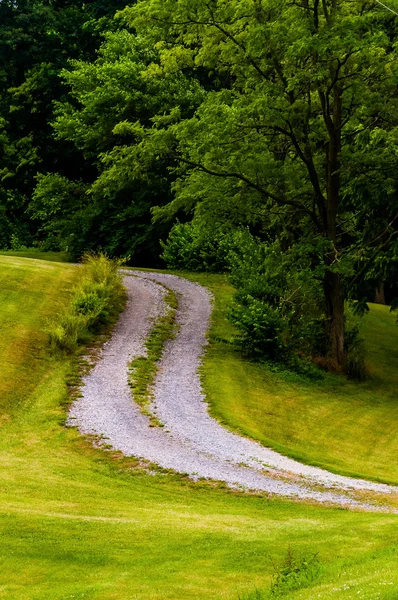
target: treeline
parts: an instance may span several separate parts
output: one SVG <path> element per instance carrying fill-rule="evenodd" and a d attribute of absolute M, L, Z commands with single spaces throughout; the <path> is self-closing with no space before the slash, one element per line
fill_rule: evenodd
<path fill-rule="evenodd" d="M 123 2 L 4 2 L 0 2 L 1 138 L 0 246 L 37 245 L 49 249 L 63 249 L 78 257 L 87 249 L 101 248 L 112 255 L 130 256 L 134 264 L 158 264 L 161 239 L 165 240 L 175 220 L 180 219 L 162 252 L 169 265 L 231 271 L 239 291 L 232 317 L 241 329 L 246 348 L 276 358 L 325 355 L 336 370 L 349 370 L 350 346 L 358 351 L 356 332 L 346 330 L 346 300 L 355 300 L 355 311 L 364 313 L 377 288 L 394 298 L 398 269 L 398 172 L 397 167 L 398 111 L 398 69 L 395 16 L 374 2 L 338 0 L 292 2 L 285 0 L 144 0 L 126 8 Z"/>
<path fill-rule="evenodd" d="M 125 181 L 111 189 L 91 188 L 104 170 L 102 156 L 119 143 L 120 137 L 113 133 L 113 128 L 123 119 L 142 119 L 147 124 L 149 116 L 158 110 L 168 108 L 152 89 L 137 89 L 137 80 L 153 54 L 115 18 L 115 13 L 126 6 L 125 0 L 97 0 L 87 3 L 71 0 L 2 0 L 0 4 L 0 249 L 38 246 L 45 250 L 65 250 L 77 259 L 85 250 L 101 248 L 112 255 L 124 256 L 131 255 L 138 264 L 156 264 L 159 253 L 159 239 L 165 228 L 151 226 L 150 207 L 155 204 L 164 204 L 170 197 L 165 165 L 159 165 L 146 180 L 139 183 Z"/>

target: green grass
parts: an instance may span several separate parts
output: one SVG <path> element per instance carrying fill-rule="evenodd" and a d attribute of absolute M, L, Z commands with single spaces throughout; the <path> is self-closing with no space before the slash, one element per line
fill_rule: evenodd
<path fill-rule="evenodd" d="M 17 410 L 26 403 L 31 393 L 52 367 L 52 363 L 44 348 L 47 337 L 43 329 L 53 312 L 61 311 L 69 297 L 68 293 L 75 274 L 73 269 L 67 265 L 27 260 L 23 258 L 7 258 L 0 255 L 0 355 L 1 359 L 0 378 L 0 422 L 6 420 Z"/>
<path fill-rule="evenodd" d="M 243 360 L 230 343 L 235 332 L 225 316 L 233 291 L 223 276 L 200 274 L 186 274 L 187 277 L 208 286 L 215 296 L 215 307 L 210 337 L 212 342 L 207 355 L 202 373 L 212 412 L 220 421 L 268 446 L 308 463 L 322 466 L 340 473 L 398 484 L 398 328 L 395 317 L 386 306 L 372 305 L 370 313 L 363 318 L 362 334 L 366 341 L 370 378 L 361 384 L 328 374 L 321 381 L 305 379 L 295 374 L 272 372 L 263 365 Z"/>
<path fill-rule="evenodd" d="M 94 449 L 73 430 L 64 428 L 64 404 L 67 397 L 66 381 L 71 370 L 70 358 L 49 359 L 46 353 L 42 325 L 67 298 L 76 273 L 72 266 L 7 257 L 0 259 L 0 365 L 0 384 L 3 411 L 7 412 L 0 434 L 0 573 L 0 598 L 7 600 L 155 600 L 236 599 L 256 588 L 268 590 L 277 564 L 281 564 L 290 546 L 297 555 L 318 552 L 322 567 L 320 575 L 311 585 L 288 596 L 294 599 L 397 598 L 397 516 L 357 513 L 234 493 L 205 483 L 192 483 L 178 476 L 165 473 L 147 473 L 133 460 L 123 460 L 117 454 Z M 220 280 L 221 290 L 229 291 Z M 5 389 L 14 393 L 4 396 Z"/>
<path fill-rule="evenodd" d="M 0 256 L 5 256 L 25 258 L 30 258 L 40 260 L 44 260 L 48 262 L 71 262 L 71 258 L 70 255 L 64 252 L 44 252 L 34 248 L 30 249 L 22 250 L 0 250 Z"/>

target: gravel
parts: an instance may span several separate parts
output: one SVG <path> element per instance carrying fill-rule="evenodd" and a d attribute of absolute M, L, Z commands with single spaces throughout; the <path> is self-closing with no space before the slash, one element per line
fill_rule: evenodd
<path fill-rule="evenodd" d="M 222 481 L 235 488 L 343 506 L 375 511 L 388 509 L 354 497 L 356 491 L 369 491 L 379 493 L 396 493 L 398 489 L 391 486 L 336 475 L 319 468 L 304 465 L 225 429 L 209 415 L 198 372 L 208 330 L 212 304 L 211 294 L 203 287 L 174 275 L 125 270 L 124 283 L 128 292 L 128 302 L 111 338 L 104 346 L 100 360 L 83 381 L 82 394 L 72 405 L 67 424 L 77 427 L 82 434 L 94 434 L 101 437 L 106 443 L 126 455 L 146 459 L 164 468 L 187 474 L 195 479 L 202 478 Z M 134 402 L 128 382 L 128 363 L 138 356 L 145 356 L 145 340 L 154 322 L 165 311 L 164 298 L 166 291 L 163 285 L 177 293 L 179 303 L 176 318 L 179 327 L 176 336 L 167 342 L 154 384 L 154 401 L 150 409 L 165 427 L 151 427 L 148 419 Z"/>

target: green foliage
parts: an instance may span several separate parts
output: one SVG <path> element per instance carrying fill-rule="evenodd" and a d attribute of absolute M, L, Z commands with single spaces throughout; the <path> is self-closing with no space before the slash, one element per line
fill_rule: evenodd
<path fill-rule="evenodd" d="M 43 239 L 43 231 L 38 231 L 38 225 L 27 212 L 38 171 L 45 173 L 59 170 L 64 177 L 71 174 L 78 179 L 91 168 L 82 164 L 82 157 L 71 146 L 56 140 L 50 123 L 53 118 L 54 101 L 64 99 L 68 93 L 59 76 L 70 59 L 93 59 L 97 48 L 102 40 L 102 31 L 114 28 L 110 18 L 116 10 L 124 7 L 126 3 L 121 0 L 95 1 L 84 4 L 75 0 L 64 2 L 50 2 L 46 0 L 3 0 L 0 4 L 0 248 L 10 248 L 10 234 L 15 232 L 25 246 Z M 53 240 L 51 246 L 57 250 Z M 4 220 L 1 214 L 4 210 Z"/>
<path fill-rule="evenodd" d="M 287 368 L 312 378 L 322 378 L 321 372 L 310 361 L 327 370 L 334 370 L 334 365 L 328 354 L 326 322 L 320 286 L 312 277 L 308 257 L 292 252 L 282 252 L 278 245 L 268 246 L 252 238 L 251 247 L 247 254 L 235 255 L 235 259 L 231 263 L 231 281 L 237 289 L 229 313 L 229 318 L 239 331 L 235 341 L 244 354 L 257 360 L 268 360 L 286 364 Z M 357 323 L 351 330 L 346 324 L 345 331 L 345 356 L 342 369 L 347 378 L 364 381 L 368 374 L 365 346 L 359 334 L 359 327 Z"/>
<path fill-rule="evenodd" d="M 86 199 L 87 185 L 80 181 L 72 181 L 61 175 L 49 173 L 45 175 L 37 175 L 37 182 L 28 211 L 32 218 L 40 223 L 40 234 L 44 241 L 40 244 L 47 250 L 58 250 L 69 252 L 75 259 L 80 258 L 85 248 L 84 241 L 85 235 L 90 226 Z"/>
<path fill-rule="evenodd" d="M 312 553 L 298 554 L 293 552 L 292 548 L 289 548 L 285 557 L 281 565 L 276 571 L 270 592 L 270 598 L 279 598 L 284 597 L 290 592 L 307 587 L 316 580 L 320 573 L 321 569 L 321 565 L 317 553 Z"/>
<path fill-rule="evenodd" d="M 318 285 L 313 279 L 309 268 L 310 260 L 305 254 L 301 255 L 296 252 L 283 252 L 278 244 L 266 245 L 252 237 L 249 251 L 239 256 L 235 254 L 231 269 L 231 281 L 237 289 L 229 315 L 230 320 L 240 331 L 237 341 L 240 346 L 249 356 L 259 359 L 269 359 L 288 363 L 295 368 L 299 367 L 298 355 L 305 359 L 309 359 L 325 338 L 325 330 L 322 326 L 322 295 Z"/>
<path fill-rule="evenodd" d="M 17 250 L 15 251 L 22 250 L 27 250 L 26 246 L 23 244 L 17 235 L 13 233 L 10 237 L 10 246 L 11 250 Z"/>
<path fill-rule="evenodd" d="M 149 77 L 147 71 L 150 65 L 159 67 L 159 51 L 144 38 L 123 29 L 107 33 L 94 62 L 74 61 L 61 74 L 69 90 L 69 98 L 56 104 L 55 137 L 71 145 L 82 155 L 90 168 L 82 176 L 84 184 L 68 181 L 61 175 L 41 176 L 34 194 L 33 209 L 35 217 L 42 221 L 42 229 L 49 240 L 54 231 L 60 245 L 65 244 L 77 254 L 86 248 L 102 248 L 113 256 L 130 256 L 134 264 L 153 265 L 157 263 L 160 251 L 159 238 L 168 232 L 169 225 L 151 223 L 151 208 L 156 204 L 161 205 L 170 200 L 170 184 L 172 177 L 166 168 L 174 164 L 172 157 L 162 155 L 160 148 L 156 159 L 149 168 L 145 150 L 140 143 L 143 127 L 155 127 L 155 116 L 172 112 L 175 120 L 192 115 L 200 96 L 200 85 L 182 72 L 163 77 Z M 48 176 L 54 184 L 53 192 L 47 183 Z M 57 212 L 51 213 L 55 201 Z"/>
<path fill-rule="evenodd" d="M 78 282 L 72 292 L 72 300 L 70 304 L 48 328 L 49 345 L 53 352 L 60 350 L 69 353 L 75 352 L 79 345 L 87 343 L 93 333 L 97 332 L 100 326 L 113 321 L 124 307 L 125 295 L 119 270 L 122 261 L 111 260 L 103 254 L 86 254 L 83 258 L 83 263 L 80 268 Z"/>
<path fill-rule="evenodd" d="M 252 357 L 259 358 L 269 358 L 273 360 L 282 360 L 284 357 L 284 345 L 282 339 L 282 334 L 285 329 L 283 317 L 277 308 L 250 295 L 240 294 L 238 299 L 232 307 L 229 315 L 232 323 L 242 332 L 237 341 L 243 352 Z"/>
<path fill-rule="evenodd" d="M 238 257 L 245 253 L 247 246 L 251 244 L 251 237 L 249 231 L 245 229 L 235 229 L 230 226 L 218 227 L 204 225 L 199 219 L 188 223 L 177 222 L 173 227 L 166 242 L 162 244 L 163 252 L 161 256 L 169 268 L 180 270 L 219 272 L 229 271 Z"/>

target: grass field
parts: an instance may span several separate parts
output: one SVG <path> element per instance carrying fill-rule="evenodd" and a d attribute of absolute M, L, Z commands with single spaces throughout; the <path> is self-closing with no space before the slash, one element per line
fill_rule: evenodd
<path fill-rule="evenodd" d="M 0 387 L 0 420 L 6 420 L 27 401 L 30 394 L 41 380 L 45 379 L 48 371 L 53 367 L 44 349 L 46 337 L 43 328 L 46 320 L 53 311 L 59 310 L 67 298 L 67 291 L 71 284 L 74 274 L 73 268 L 63 265 L 16 258 L 12 259 L 0 256 L 0 292 L 1 296 L 0 315 L 0 348 L 1 364 Z"/>
<path fill-rule="evenodd" d="M 351 382 L 339 376 L 327 375 L 321 381 L 305 379 L 290 373 L 275 373 L 263 366 L 241 359 L 230 343 L 235 332 L 225 316 L 233 291 L 223 276 L 200 274 L 185 274 L 190 278 L 208 286 L 214 292 L 215 304 L 211 334 L 211 344 L 203 370 L 203 379 L 213 414 L 225 424 L 280 451 L 310 464 L 319 465 L 340 473 L 398 484 L 398 328 L 395 315 L 391 314 L 387 306 L 371 305 L 371 312 L 362 319 L 362 333 L 367 347 L 370 378 L 364 383 Z"/>
<path fill-rule="evenodd" d="M 38 260 L 44 260 L 47 262 L 70 262 L 70 257 L 67 253 L 63 252 L 43 252 L 37 249 L 33 248 L 34 249 L 18 250 L 20 251 L 10 250 L 0 250 L 0 256 L 4 256 L 26 258 L 30 258 Z"/>
<path fill-rule="evenodd" d="M 66 380 L 71 369 L 68 359 L 49 359 L 46 353 L 43 324 L 68 297 L 68 290 L 77 273 L 72 265 L 41 262 L 20 258 L 0 257 L 0 384 L 3 420 L 0 438 L 0 598 L 7 600 L 57 600 L 80 599 L 100 600 L 223 599 L 234 600 L 255 588 L 268 590 L 274 570 L 291 547 L 294 553 L 318 552 L 322 567 L 319 577 L 307 587 L 284 597 L 295 599 L 358 598 L 392 600 L 398 598 L 397 541 L 397 516 L 357 513 L 233 493 L 204 483 L 191 483 L 176 475 L 161 473 L 148 474 L 131 461 L 94 449 L 74 431 L 64 427 L 64 404 L 67 397 Z"/>

